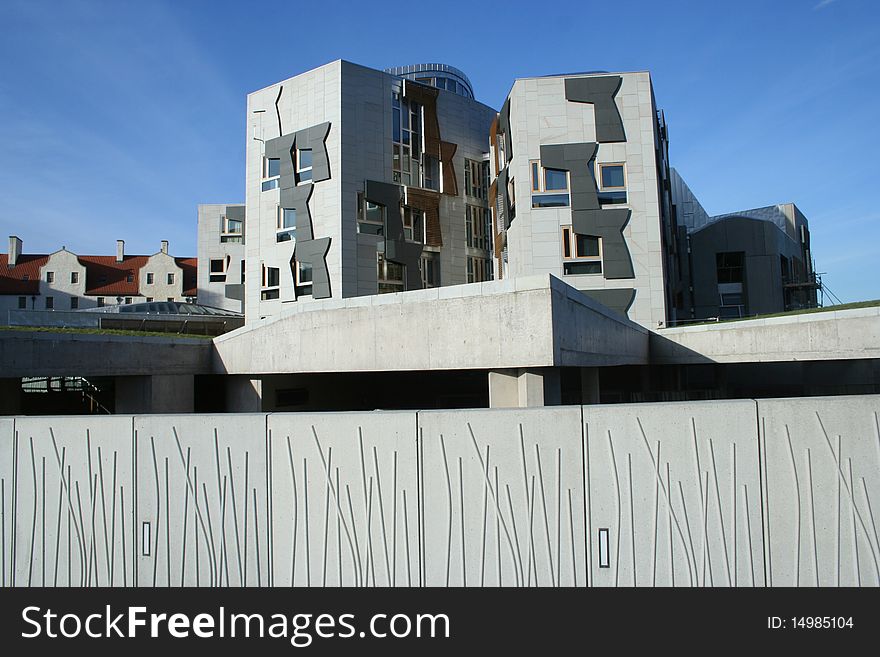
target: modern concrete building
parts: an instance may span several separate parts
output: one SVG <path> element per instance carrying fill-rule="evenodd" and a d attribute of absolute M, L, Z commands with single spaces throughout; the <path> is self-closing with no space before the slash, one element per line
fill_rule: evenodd
<path fill-rule="evenodd" d="M 677 171 L 671 169 L 672 198 L 679 225 L 679 249 L 686 292 L 682 297 L 682 319 L 731 318 L 769 314 L 818 306 L 817 292 L 821 289 L 821 281 L 815 272 L 810 245 L 810 233 L 807 219 L 794 203 L 789 203 L 711 216 L 705 210 Z"/>
<path fill-rule="evenodd" d="M 6 324 L 8 310 L 74 310 L 120 304 L 154 301 L 195 301 L 197 297 L 196 280 L 196 258 L 177 258 L 168 254 L 168 242 L 163 240 L 159 251 L 151 255 L 126 255 L 123 240 L 117 240 L 116 256 L 77 255 L 64 247 L 49 255 L 24 254 L 22 239 L 10 235 L 8 254 L 0 254 L 0 324 Z"/>
<path fill-rule="evenodd" d="M 490 193 L 494 208 L 495 266 L 501 277 L 551 273 L 609 307 L 650 329 L 663 326 L 676 315 L 669 299 L 677 272 L 668 260 L 675 229 L 670 212 L 666 130 L 663 114 L 657 110 L 649 72 L 618 73 L 591 73 L 516 79 L 490 132 L 493 182 Z"/>
<path fill-rule="evenodd" d="M 245 226 L 245 205 L 205 204 L 198 207 L 198 301 L 203 305 L 244 313 L 245 254 L 244 238 Z"/>
<path fill-rule="evenodd" d="M 488 133 L 496 111 L 476 101 L 464 74 L 455 73 L 454 91 L 448 88 L 453 77 L 432 73 L 429 80 L 444 87 L 428 86 L 428 72 L 393 74 L 339 60 L 248 95 L 248 127 L 245 241 L 246 259 L 246 321 L 281 315 L 291 304 L 482 281 L 491 278 L 486 156 Z"/>

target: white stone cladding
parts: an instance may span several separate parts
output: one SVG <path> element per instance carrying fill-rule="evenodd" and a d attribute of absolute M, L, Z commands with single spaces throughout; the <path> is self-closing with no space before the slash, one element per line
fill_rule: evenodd
<path fill-rule="evenodd" d="M 626 143 L 599 143 L 596 163 L 625 163 L 627 204 L 613 206 L 631 208 L 631 217 L 623 232 L 632 259 L 635 279 L 605 279 L 602 274 L 563 275 L 561 227 L 572 223 L 570 207 L 531 209 L 530 160 L 540 160 L 540 145 L 596 141 L 594 105 L 567 101 L 564 88 L 565 79 L 580 75 L 519 79 L 515 81 L 510 93 L 510 126 L 514 156 L 508 173 L 515 181 L 516 216 L 508 231 L 509 275 L 516 276 L 549 273 L 557 276 L 579 289 L 636 288 L 635 298 L 628 314 L 630 319 L 650 328 L 666 324 L 666 310 L 659 188 L 655 148 L 657 143 L 655 105 L 649 72 L 612 73 L 623 79 L 615 100 L 622 119 L 626 137 Z"/>

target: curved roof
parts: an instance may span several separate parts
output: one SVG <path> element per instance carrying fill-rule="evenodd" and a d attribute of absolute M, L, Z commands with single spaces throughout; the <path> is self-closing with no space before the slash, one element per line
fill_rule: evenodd
<path fill-rule="evenodd" d="M 466 74 L 461 70 L 447 64 L 435 63 L 425 63 L 387 68 L 383 72 L 393 75 L 410 79 L 417 80 L 421 77 L 443 77 L 454 80 L 460 85 L 464 87 L 467 93 L 459 93 L 459 95 L 467 96 L 471 98 L 475 98 L 472 85 Z"/>

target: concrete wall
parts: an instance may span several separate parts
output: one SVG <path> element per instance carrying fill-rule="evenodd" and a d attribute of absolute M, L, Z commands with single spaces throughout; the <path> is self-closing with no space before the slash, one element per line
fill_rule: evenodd
<path fill-rule="evenodd" d="M 841 360 L 880 358 L 880 307 L 865 308 L 800 314 L 734 322 L 712 323 L 658 330 L 650 336 L 651 361 L 655 364 L 729 362 L 768 362 Z"/>
<path fill-rule="evenodd" d="M 0 476 L 3 492 L 3 585 L 23 586 L 311 585 L 544 586 L 794 586 L 877 585 L 880 580 L 875 510 L 880 489 L 880 396 L 462 411 L 17 418 L 0 418 Z"/>

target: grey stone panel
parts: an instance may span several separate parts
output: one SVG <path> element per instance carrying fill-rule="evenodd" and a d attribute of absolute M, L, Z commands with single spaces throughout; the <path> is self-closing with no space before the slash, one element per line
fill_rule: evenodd
<path fill-rule="evenodd" d="M 295 133 L 292 133 L 267 140 L 265 143 L 265 157 L 271 159 L 276 158 L 280 160 L 280 184 L 282 188 L 287 187 L 295 186 L 294 173 L 294 165 L 292 153 L 295 142 Z"/>
<path fill-rule="evenodd" d="M 312 182 L 320 182 L 331 178 L 330 164 L 325 141 L 330 129 L 330 122 L 326 122 L 295 132 L 295 148 L 312 150 Z"/>
<path fill-rule="evenodd" d="M 573 102 L 590 103 L 595 106 L 596 133 L 598 142 L 602 143 L 626 141 L 623 123 L 614 99 L 622 83 L 622 78 L 618 76 L 605 76 L 606 77 L 570 78 L 565 80 L 565 93 L 566 99 Z"/>
<path fill-rule="evenodd" d="M 626 208 L 601 209 L 598 199 L 596 182 L 592 172 L 592 162 L 599 147 L 593 142 L 540 146 L 542 166 L 570 171 L 572 225 L 576 233 L 601 237 L 603 242 L 603 276 L 607 279 L 634 279 L 634 271 L 630 253 L 623 236 L 623 231 L 631 216 L 631 211 Z"/>
<path fill-rule="evenodd" d="M 620 288 L 618 289 L 603 289 L 579 290 L 584 294 L 614 311 L 626 316 L 636 296 L 636 290 L 631 288 Z"/>
<path fill-rule="evenodd" d="M 510 200 L 508 190 L 508 170 L 505 168 L 499 172 L 497 179 L 497 193 L 496 204 L 500 205 L 499 209 L 504 229 L 509 228 L 512 222 L 510 218 Z"/>
<path fill-rule="evenodd" d="M 506 163 L 501 163 L 503 167 L 510 163 L 513 158 L 513 151 L 511 130 L 510 123 L 510 99 L 508 98 L 502 107 L 499 117 L 499 130 L 504 136 L 504 150 L 506 159 Z"/>
<path fill-rule="evenodd" d="M 244 284 L 229 284 L 225 286 L 225 297 L 229 299 L 237 300 L 242 301 L 244 298 Z"/>
<path fill-rule="evenodd" d="M 406 290 L 420 289 L 423 287 L 419 268 L 419 262 L 422 251 L 422 244 L 406 241 L 400 209 L 400 203 L 402 199 L 402 189 L 399 185 L 369 180 L 365 182 L 365 198 L 369 201 L 385 207 L 385 255 L 386 259 L 405 265 L 406 269 Z"/>
<path fill-rule="evenodd" d="M 329 272 L 326 263 L 326 256 L 329 250 L 331 238 L 325 237 L 311 240 L 297 240 L 291 262 L 291 272 L 295 279 L 295 260 L 312 266 L 312 297 L 317 300 L 332 297 Z"/>
<path fill-rule="evenodd" d="M 624 208 L 611 208 L 613 209 L 572 211 L 572 221 L 574 232 L 582 234 L 596 235 L 602 238 L 603 252 L 603 276 L 607 279 L 634 279 L 634 271 L 630 254 L 623 235 L 623 231 L 631 215 L 631 210 Z"/>
<path fill-rule="evenodd" d="M 307 241 L 314 238 L 309 203 L 314 189 L 312 183 L 308 183 L 303 185 L 295 185 L 288 187 L 282 187 L 280 193 L 280 204 L 282 208 L 289 209 L 294 209 L 296 212 L 296 219 L 297 239 Z"/>
<path fill-rule="evenodd" d="M 245 206 L 241 205 L 234 205 L 232 206 L 226 206 L 226 210 L 225 212 L 228 219 L 232 220 L 245 221 Z"/>

